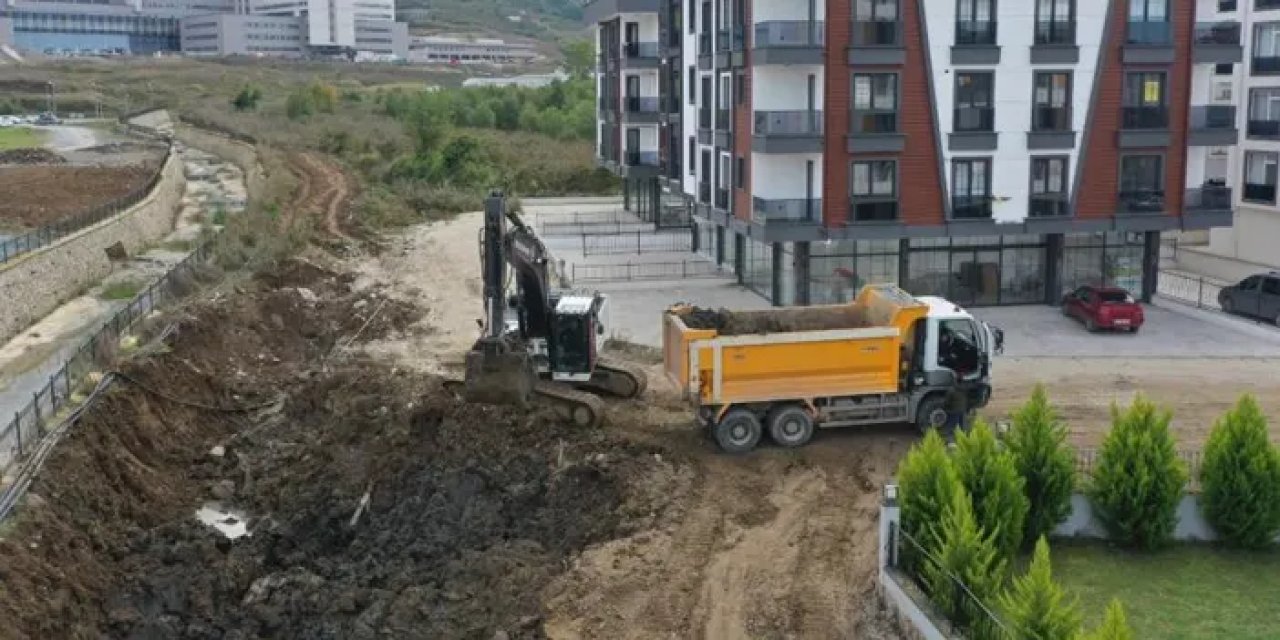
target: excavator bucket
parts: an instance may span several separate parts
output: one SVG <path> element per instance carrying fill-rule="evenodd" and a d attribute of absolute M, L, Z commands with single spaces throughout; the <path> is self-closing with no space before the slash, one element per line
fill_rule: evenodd
<path fill-rule="evenodd" d="M 486 338 L 479 340 L 466 357 L 464 397 L 469 401 L 478 403 L 515 405 L 521 407 L 527 406 L 533 394 L 536 378 L 532 361 L 527 352 L 512 348 L 507 340 L 500 338 Z"/>

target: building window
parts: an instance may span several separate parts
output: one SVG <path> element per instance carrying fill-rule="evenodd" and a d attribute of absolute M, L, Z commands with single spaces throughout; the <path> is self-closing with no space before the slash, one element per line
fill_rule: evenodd
<path fill-rule="evenodd" d="M 1274 139 L 1280 137 L 1280 87 L 1250 89 L 1250 94 L 1247 127 L 1247 135 L 1253 138 Z"/>
<path fill-rule="evenodd" d="M 1122 120 L 1122 127 L 1126 129 L 1164 129 L 1168 127 L 1168 114 L 1166 104 L 1167 89 L 1165 72 L 1132 72 L 1126 74 L 1123 97 Z"/>
<path fill-rule="evenodd" d="M 1234 63 L 1217 63 L 1215 66 L 1215 75 L 1222 76 L 1231 76 L 1234 72 Z"/>
<path fill-rule="evenodd" d="M 1068 45 L 1075 43 L 1074 0 L 1036 0 L 1036 19 L 1035 44 L 1047 45 L 1052 44 Z"/>
<path fill-rule="evenodd" d="M 1243 201 L 1274 205 L 1276 201 L 1278 154 L 1273 152 L 1262 152 L 1250 151 L 1245 153 L 1245 168 Z"/>
<path fill-rule="evenodd" d="M 994 123 L 993 92 L 993 73 L 987 72 L 956 73 L 956 100 L 954 114 L 954 130 L 960 132 L 992 132 Z"/>
<path fill-rule="evenodd" d="M 1264 10 L 1280 8 L 1280 0 L 1255 0 L 1255 10 Z"/>
<path fill-rule="evenodd" d="M 957 0 L 956 45 L 995 45 L 996 41 L 995 0 Z"/>
<path fill-rule="evenodd" d="M 1129 4 L 1127 37 L 1130 44 L 1147 44 L 1166 45 L 1171 43 L 1171 33 L 1168 12 L 1168 0 L 1128 0 Z"/>
<path fill-rule="evenodd" d="M 734 185 L 736 189 L 743 189 L 745 186 L 745 159 L 740 156 L 735 158 L 734 179 Z"/>
<path fill-rule="evenodd" d="M 1251 65 L 1253 75 L 1273 75 L 1280 74 L 1280 22 L 1259 23 L 1254 27 L 1255 31 Z M 1276 2 L 1276 8 L 1280 8 L 1280 2 Z"/>
<path fill-rule="evenodd" d="M 1033 100 L 1033 118 L 1032 127 L 1034 131 L 1070 131 L 1072 126 L 1070 109 L 1071 99 L 1071 74 L 1067 72 L 1043 72 L 1035 74 Z"/>
<path fill-rule="evenodd" d="M 1037 157 L 1031 159 L 1031 193 L 1029 207 L 1030 217 L 1040 217 L 1062 216 L 1067 213 L 1067 201 L 1068 157 Z"/>
<path fill-rule="evenodd" d="M 876 74 L 854 74 L 853 79 L 852 131 L 856 133 L 894 133 L 898 131 L 897 118 L 897 75 L 892 73 L 880 73 Z"/>
<path fill-rule="evenodd" d="M 955 219 L 991 218 L 990 173 L 991 160 L 987 158 L 955 159 L 952 166 L 953 186 L 952 213 Z"/>
<path fill-rule="evenodd" d="M 1218 12 L 1232 12 L 1237 10 L 1237 0 L 1218 0 Z"/>
<path fill-rule="evenodd" d="M 896 160 L 873 160 L 853 163 L 851 169 L 851 210 L 854 221 L 889 221 L 897 219 L 898 201 L 897 193 Z"/>
<path fill-rule="evenodd" d="M 1130 155 L 1121 157 L 1120 193 L 1119 199 L 1122 212 L 1145 213 L 1162 212 L 1164 208 L 1163 175 L 1163 156 L 1151 154 L 1149 155 Z"/>
<path fill-rule="evenodd" d="M 852 35 L 852 43 L 857 46 L 894 46 L 899 44 L 899 11 L 898 0 L 856 0 L 853 4 Z"/>
<path fill-rule="evenodd" d="M 688 139 L 688 156 L 689 160 L 688 165 L 688 174 L 691 176 L 696 176 L 697 172 L 697 144 L 696 137 L 690 136 Z"/>
<path fill-rule="evenodd" d="M 695 67 L 690 66 L 688 72 L 688 103 L 691 107 L 696 105 L 697 87 L 697 75 Z"/>

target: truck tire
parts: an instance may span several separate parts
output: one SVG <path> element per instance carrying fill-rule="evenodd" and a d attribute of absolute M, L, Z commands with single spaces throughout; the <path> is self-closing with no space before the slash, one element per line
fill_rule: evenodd
<path fill-rule="evenodd" d="M 808 411 L 798 405 L 785 405 L 774 409 L 770 412 L 767 421 L 770 436 L 774 442 L 780 446 L 790 448 L 802 446 L 812 438 L 814 431 L 814 422 Z"/>
<path fill-rule="evenodd" d="M 727 453 L 738 454 L 749 452 L 756 447 L 761 438 L 763 429 L 759 418 L 752 412 L 745 409 L 732 409 L 713 427 L 713 435 L 721 450 Z"/>
<path fill-rule="evenodd" d="M 946 414 L 943 395 L 935 394 L 927 397 L 918 405 L 916 416 L 916 426 L 922 435 L 927 433 L 929 429 L 940 429 L 946 424 Z"/>

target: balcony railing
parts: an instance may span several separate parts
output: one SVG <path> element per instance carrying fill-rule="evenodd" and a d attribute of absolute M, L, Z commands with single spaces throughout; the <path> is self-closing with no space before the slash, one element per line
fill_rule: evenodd
<path fill-rule="evenodd" d="M 1251 62 L 1251 72 L 1255 75 L 1275 75 L 1280 74 L 1280 56 L 1263 56 L 1253 55 Z"/>
<path fill-rule="evenodd" d="M 1276 184 L 1256 184 L 1246 183 L 1243 190 L 1242 199 L 1246 201 L 1255 202 L 1274 203 L 1276 196 Z"/>
<path fill-rule="evenodd" d="M 704 129 L 711 129 L 711 111 L 708 109 L 699 109 L 699 128 Z"/>
<path fill-rule="evenodd" d="M 858 222 L 881 222 L 898 220 L 898 202 L 894 200 L 865 200 L 855 196 L 850 199 L 850 215 L 852 220 Z"/>
<path fill-rule="evenodd" d="M 891 21 L 883 20 L 854 20 L 851 25 L 851 41 L 853 46 L 899 46 L 901 42 L 900 34 L 901 28 L 901 23 L 895 20 Z"/>
<path fill-rule="evenodd" d="M 1249 137 L 1274 139 L 1280 138 L 1280 120 L 1260 120 L 1250 119 L 1247 123 L 1247 134 Z"/>
<path fill-rule="evenodd" d="M 1142 45 L 1168 45 L 1172 43 L 1170 22 L 1141 21 L 1130 21 L 1127 26 L 1127 43 Z"/>
<path fill-rule="evenodd" d="M 725 188 L 717 188 L 715 194 L 715 207 L 719 209 L 726 210 L 729 208 L 729 190 Z"/>
<path fill-rule="evenodd" d="M 1236 125 L 1236 107 L 1232 105 L 1206 105 L 1204 106 L 1192 106 L 1190 112 L 1190 124 L 1192 129 L 1234 129 Z"/>
<path fill-rule="evenodd" d="M 984 21 L 978 20 L 958 21 L 956 25 L 956 45 L 996 45 L 996 22 L 989 20 Z"/>
<path fill-rule="evenodd" d="M 659 167 L 659 153 L 656 151 L 646 151 L 628 150 L 625 155 L 625 161 L 628 166 L 643 167 Z"/>
<path fill-rule="evenodd" d="M 1070 45 L 1075 44 L 1075 22 L 1070 20 L 1049 20 L 1045 21 L 1037 21 L 1034 42 L 1038 45 Z"/>
<path fill-rule="evenodd" d="M 628 42 L 624 44 L 623 51 L 624 56 L 630 60 L 655 60 L 659 58 L 659 42 Z"/>
<path fill-rule="evenodd" d="M 753 218 L 764 223 L 815 223 L 822 219 L 822 202 L 821 198 L 777 199 L 770 199 L 758 197 L 753 197 Z"/>
<path fill-rule="evenodd" d="M 1031 194 L 1029 201 L 1029 215 L 1032 217 L 1057 217 L 1066 215 L 1068 210 L 1068 201 L 1065 194 Z"/>
<path fill-rule="evenodd" d="M 780 47 L 816 47 L 823 46 L 825 42 L 825 26 L 823 21 L 768 21 L 755 24 L 753 47 L 757 48 Z"/>
<path fill-rule="evenodd" d="M 754 134 L 762 136 L 805 136 L 822 135 L 824 127 L 824 115 L 822 111 L 755 111 L 754 116 Z"/>
<path fill-rule="evenodd" d="M 660 100 L 658 97 L 645 97 L 629 96 L 624 99 L 624 108 L 627 113 L 640 114 L 655 114 L 659 112 Z"/>
<path fill-rule="evenodd" d="M 1067 107 L 1057 107 L 1035 106 L 1033 110 L 1033 118 L 1032 127 L 1033 131 L 1071 131 L 1070 111 Z"/>
<path fill-rule="evenodd" d="M 1120 192 L 1118 198 L 1119 206 L 1121 213 L 1156 213 L 1163 212 L 1165 207 L 1164 190 L 1131 190 Z"/>
<path fill-rule="evenodd" d="M 991 217 L 991 197 L 987 195 L 972 195 L 968 196 L 952 196 L 952 217 L 956 219 L 982 219 Z"/>
<path fill-rule="evenodd" d="M 711 204 L 711 187 L 709 183 L 701 182 L 698 186 L 699 202 L 707 204 Z"/>
<path fill-rule="evenodd" d="M 851 115 L 851 132 L 856 133 L 894 133 L 898 132 L 896 111 L 854 111 Z"/>
<path fill-rule="evenodd" d="M 1193 211 L 1202 210 L 1229 210 L 1232 206 L 1232 191 L 1230 187 L 1220 186 L 1205 186 L 1200 188 L 1187 189 L 1184 198 L 1184 209 Z"/>
<path fill-rule="evenodd" d="M 1196 23 L 1194 30 L 1195 44 L 1241 45 L 1241 25 L 1237 22 L 1215 22 L 1213 23 Z"/>
<path fill-rule="evenodd" d="M 954 130 L 960 132 L 992 132 L 994 125 L 994 107 L 962 107 L 954 109 L 954 119 L 953 124 Z"/>
<path fill-rule="evenodd" d="M 1148 106 L 1122 107 L 1122 129 L 1168 129 L 1168 107 L 1162 106 Z"/>

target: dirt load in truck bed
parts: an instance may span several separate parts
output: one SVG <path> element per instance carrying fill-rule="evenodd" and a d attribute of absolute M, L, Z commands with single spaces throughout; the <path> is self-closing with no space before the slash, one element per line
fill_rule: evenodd
<path fill-rule="evenodd" d="M 692 307 L 686 312 L 679 314 L 686 326 L 692 329 L 716 329 L 721 336 L 728 336 L 803 331 L 814 331 L 859 328 L 871 326 L 851 305 L 834 307 L 803 307 L 754 311 L 732 311 L 724 309 L 714 310 Z"/>

